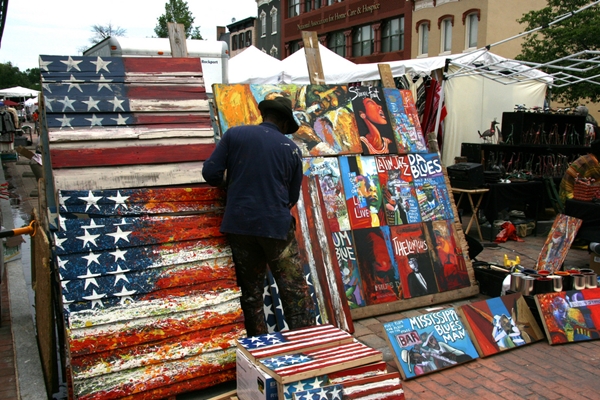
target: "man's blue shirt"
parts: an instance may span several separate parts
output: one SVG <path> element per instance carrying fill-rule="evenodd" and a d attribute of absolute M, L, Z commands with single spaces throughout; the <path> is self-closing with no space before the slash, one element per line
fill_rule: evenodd
<path fill-rule="evenodd" d="M 225 178 L 227 194 L 226 207 L 221 229 L 223 233 L 241 234 L 273 238 L 285 240 L 291 223 L 290 209 L 298 201 L 302 177 L 302 165 L 301 152 L 295 143 L 280 132 L 275 124 L 264 122 L 259 125 L 249 125 L 230 128 L 225 133 L 212 154 L 203 166 L 202 174 L 207 183 L 213 186 L 221 186 Z"/>

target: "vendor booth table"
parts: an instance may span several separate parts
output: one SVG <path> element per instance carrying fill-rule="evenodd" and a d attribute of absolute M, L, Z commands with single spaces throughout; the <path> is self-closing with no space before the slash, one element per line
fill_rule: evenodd
<path fill-rule="evenodd" d="M 487 185 L 489 192 L 483 196 L 482 209 L 485 216 L 488 221 L 493 224 L 493 221 L 498 219 L 498 213 L 503 210 L 508 209 L 520 209 L 524 211 L 527 218 L 537 220 L 544 203 L 545 189 L 543 182 L 539 181 L 529 181 L 525 182 L 497 183 Z M 491 230 L 490 241 L 493 241 L 493 230 Z"/>

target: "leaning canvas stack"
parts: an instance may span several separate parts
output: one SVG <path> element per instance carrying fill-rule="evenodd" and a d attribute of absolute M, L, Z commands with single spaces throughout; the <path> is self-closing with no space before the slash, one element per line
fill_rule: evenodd
<path fill-rule="evenodd" d="M 320 320 L 352 332 L 352 320 L 421 306 L 461 296 L 473 295 L 478 292 L 469 260 L 465 257 L 453 204 L 438 153 L 428 154 L 411 91 L 376 87 L 357 87 L 342 85 L 291 85 L 213 85 L 221 132 L 240 124 L 255 124 L 260 121 L 258 102 L 278 96 L 288 97 L 292 100 L 294 115 L 301 128 L 290 136 L 302 152 L 305 177 L 299 202 L 293 211 L 299 226 L 297 233 L 301 257 L 315 290 Z"/>
<path fill-rule="evenodd" d="M 200 59 L 107 58 L 40 56 L 44 93 L 43 125 L 48 127 L 48 143 L 44 143 L 44 163 L 52 167 L 52 176 L 48 179 L 50 213 L 58 213 L 52 234 L 57 268 L 56 280 L 60 281 L 65 342 L 65 354 L 70 396 L 77 399 L 164 398 L 235 379 L 235 339 L 246 336 L 230 250 L 219 230 L 223 209 L 223 192 L 200 184 L 202 163 L 215 148 Z"/>
<path fill-rule="evenodd" d="M 323 325 L 295 330 L 269 334 L 238 340 L 238 382 L 237 395 L 241 400 L 278 398 L 282 400 L 324 398 L 339 399 L 343 398 L 366 399 L 376 395 L 378 399 L 403 400 L 404 396 L 399 374 L 387 372 L 382 353 L 355 340 L 346 332 L 330 325 Z"/>

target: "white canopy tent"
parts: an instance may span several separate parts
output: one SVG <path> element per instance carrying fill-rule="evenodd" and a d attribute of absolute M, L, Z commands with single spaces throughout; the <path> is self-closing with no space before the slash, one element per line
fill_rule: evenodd
<path fill-rule="evenodd" d="M 280 80 L 283 75 L 283 66 L 281 61 L 265 53 L 254 46 L 250 46 L 240 53 L 229 59 L 229 83 L 259 84 L 268 84 L 273 83 L 273 79 L 279 77 Z"/>
<path fill-rule="evenodd" d="M 4 98 L 17 97 L 37 97 L 40 92 L 36 90 L 26 88 L 19 86 L 3 89 L 0 90 L 0 97 Z"/>

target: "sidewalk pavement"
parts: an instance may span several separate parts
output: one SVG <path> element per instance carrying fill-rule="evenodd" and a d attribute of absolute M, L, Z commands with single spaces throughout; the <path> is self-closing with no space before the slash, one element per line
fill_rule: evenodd
<path fill-rule="evenodd" d="M 403 382 L 407 399 L 464 399 L 483 398 L 487 400 L 500 399 L 523 399 L 600 398 L 600 341 L 584 342 L 552 347 L 546 340 L 483 359 L 479 359 L 459 366 Z M 9 295 L 2 300 L 2 325 L 0 329 L 0 400 L 24 399 L 37 400 L 46 398 L 45 389 L 28 291 L 24 268 L 30 268 L 30 256 L 22 253 L 22 259 L 7 262 L 7 274 L 2 280 L 2 290 Z M 0 183 L 8 179 L 16 186 L 21 200 L 18 207 L 11 207 L 8 201 L 0 199 L 4 229 L 13 229 L 13 213 L 18 216 L 30 215 L 32 208 L 37 208 L 37 198 L 30 196 L 37 187 L 34 176 L 24 176 L 31 170 L 25 162 L 3 162 L 5 170 L 0 170 Z M 355 337 L 362 342 L 381 351 L 390 371 L 397 371 L 397 367 L 383 334 L 382 324 L 419 314 L 417 309 L 354 321 Z M 521 242 L 508 241 L 496 247 L 485 247 L 476 259 L 502 265 L 504 253 L 512 260 L 519 254 L 524 266 L 530 267 L 534 265 L 546 237 L 545 233 L 538 236 L 528 236 Z M 589 260 L 588 250 L 571 249 L 565 262 L 566 266 L 584 268 Z M 201 391 L 177 396 L 180 400 L 207 399 L 206 392 Z M 468 299 L 453 301 L 448 305 L 456 306 L 488 297 L 480 295 Z M 469 220 L 463 220 L 464 227 Z"/>

